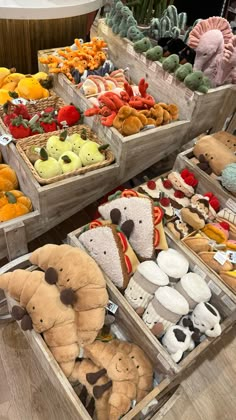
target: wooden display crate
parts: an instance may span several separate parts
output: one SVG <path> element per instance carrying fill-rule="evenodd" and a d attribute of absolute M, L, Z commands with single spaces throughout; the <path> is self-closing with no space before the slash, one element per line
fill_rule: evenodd
<path fill-rule="evenodd" d="M 126 302 L 119 295 L 112 284 L 108 282 L 107 286 L 110 299 L 119 306 L 115 316 L 116 320 L 115 323 L 116 329 L 120 334 L 138 345 L 144 349 L 153 364 L 158 384 L 147 396 L 125 415 L 121 418 L 125 420 L 138 419 L 150 419 L 158 410 L 162 405 L 163 401 L 166 401 L 166 395 L 171 396 L 176 389 L 176 385 L 177 381 L 174 380 L 172 368 L 162 356 L 157 347 L 149 337 L 148 331 L 143 330 L 143 323 L 138 317 L 134 316 Z M 24 334 L 42 367 L 48 380 L 53 384 L 55 391 L 61 396 L 60 418 L 75 418 L 83 420 L 91 420 L 90 416 L 83 405 L 69 382 L 58 365 L 43 339 L 42 336 L 34 331 L 26 331 Z M 11 262 L 0 269 L 0 274 L 18 269 L 26 269 L 31 271 L 37 268 L 29 263 L 29 254 L 27 254 Z M 152 400 L 157 400 L 155 405 L 151 410 L 151 414 L 143 414 L 142 411 Z M 9 310 L 16 302 L 8 296 L 7 296 Z"/>
<path fill-rule="evenodd" d="M 211 302 L 218 310 L 221 315 L 222 320 L 221 324 L 222 332 L 220 336 L 216 338 L 211 338 L 207 337 L 191 352 L 178 363 L 175 363 L 156 337 L 151 332 L 120 292 L 107 276 L 106 279 L 109 290 L 112 290 L 114 295 L 119 303 L 123 305 L 132 316 L 134 321 L 139 324 L 145 334 L 149 337 L 149 341 L 152 342 L 158 354 L 157 358 L 166 360 L 177 377 L 182 375 L 187 369 L 195 363 L 200 355 L 210 346 L 217 341 L 222 339 L 223 335 L 236 323 L 236 296 L 226 287 L 222 284 L 216 276 L 208 269 L 205 266 L 201 261 L 197 261 L 194 255 L 182 244 L 173 238 L 166 229 L 166 234 L 169 246 L 174 249 L 185 255 L 189 262 L 189 266 L 191 271 L 195 272 L 204 277 L 210 288 L 212 293 Z M 79 235 L 82 228 L 79 228 L 68 235 L 68 242 L 70 245 L 84 249 L 79 240 Z"/>
<path fill-rule="evenodd" d="M 236 197 L 234 196 L 221 185 L 218 180 L 210 176 L 200 169 L 195 163 L 196 160 L 193 153 L 193 147 L 179 154 L 176 159 L 174 166 L 174 170 L 180 171 L 185 168 L 189 169 L 195 175 L 199 182 L 199 193 L 209 191 L 213 192 L 217 197 L 223 207 L 227 207 L 236 212 Z"/>
<path fill-rule="evenodd" d="M 206 94 L 191 91 L 183 83 L 179 81 L 169 73 L 164 71 L 160 63 L 147 60 L 144 54 L 139 54 L 134 51 L 132 42 L 127 39 L 114 34 L 111 29 L 105 23 L 104 19 L 100 19 L 95 21 L 91 29 L 91 37 L 96 36 L 101 36 L 107 42 L 109 51 L 109 58 L 114 62 L 117 67 L 125 68 L 128 66 L 133 79 L 136 83 L 144 76 L 148 82 L 150 87 L 150 92 L 160 100 L 175 103 L 179 106 L 181 119 L 191 120 L 191 126 L 188 133 L 190 139 L 201 133 L 211 129 L 215 131 L 221 130 L 227 118 L 233 115 L 236 109 L 236 87 L 231 85 L 227 85 L 212 89 Z"/>

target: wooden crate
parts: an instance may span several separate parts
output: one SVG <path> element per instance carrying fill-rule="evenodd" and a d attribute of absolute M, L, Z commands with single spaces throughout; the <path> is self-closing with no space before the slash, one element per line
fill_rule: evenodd
<path fill-rule="evenodd" d="M 112 283 L 108 283 L 107 286 L 110 299 L 118 306 L 115 323 L 117 331 L 123 336 L 135 343 L 145 350 L 153 364 L 158 380 L 158 385 L 140 402 L 128 413 L 122 417 L 124 420 L 139 419 L 151 419 L 150 415 L 142 414 L 142 411 L 151 401 L 156 400 L 156 405 L 152 407 L 151 415 L 154 415 L 162 405 L 162 401 L 166 402 L 166 393 L 170 397 L 176 389 L 177 382 L 173 376 L 172 368 L 162 356 L 158 349 L 149 338 L 149 334 L 143 329 L 143 324 L 139 317 L 134 316 L 127 303 L 120 298 Z M 91 418 L 71 385 L 61 370 L 40 334 L 33 331 L 24 333 L 47 378 L 53 385 L 56 391 L 61 397 L 63 402 L 62 411 L 60 409 L 60 418 L 75 418 L 83 420 L 91 420 Z M 0 275 L 6 272 L 12 271 L 19 268 L 33 271 L 36 267 L 29 262 L 29 253 L 6 265 L 0 269 Z M 9 310 L 16 302 L 8 296 L 7 296 Z"/>
<path fill-rule="evenodd" d="M 164 71 L 160 63 L 147 60 L 144 54 L 139 54 L 134 51 L 133 47 L 133 43 L 126 38 L 122 38 L 114 34 L 111 29 L 105 23 L 104 19 L 100 19 L 93 24 L 90 32 L 91 36 L 102 36 L 108 45 L 110 59 L 119 67 L 124 68 L 128 67 L 133 80 L 137 82 L 144 76 L 148 82 L 150 87 L 150 92 L 160 100 L 175 103 L 179 106 L 181 119 L 191 120 L 191 125 L 188 133 L 189 139 L 197 135 L 210 129 L 216 131 L 221 130 L 227 118 L 234 114 L 236 107 L 236 87 L 231 85 L 227 85 L 212 89 L 206 94 L 202 94 L 198 92 L 193 92 L 169 73 Z"/>
<path fill-rule="evenodd" d="M 221 184 L 215 179 L 208 175 L 203 171 L 195 165 L 195 160 L 193 152 L 193 148 L 191 148 L 179 154 L 176 159 L 174 166 L 174 170 L 180 171 L 185 168 L 188 168 L 195 175 L 199 182 L 199 193 L 209 191 L 213 192 L 219 200 L 221 204 L 221 206 L 231 208 L 235 213 L 236 209 L 236 198 L 231 193 L 221 186 Z"/>
<path fill-rule="evenodd" d="M 169 246 L 174 249 L 185 255 L 189 262 L 190 269 L 204 277 L 210 288 L 212 293 L 211 303 L 218 309 L 222 318 L 221 328 L 222 326 L 222 332 L 220 336 L 216 338 L 207 338 L 203 341 L 178 364 L 174 362 L 170 356 L 163 347 L 159 341 L 152 333 L 122 295 L 109 278 L 105 277 L 110 290 L 112 290 L 117 299 L 130 313 L 137 324 L 139 324 L 143 331 L 147 335 L 159 354 L 157 358 L 165 359 L 175 373 L 176 377 L 181 376 L 191 366 L 197 361 L 199 356 L 211 345 L 221 339 L 226 332 L 233 327 L 236 321 L 236 296 L 226 287 L 222 284 L 216 276 L 208 269 L 205 266 L 201 261 L 197 261 L 194 255 L 182 244 L 174 239 L 174 237 L 170 235 L 168 230 L 166 230 L 166 234 Z M 68 243 L 73 246 L 83 248 L 83 247 L 78 238 L 82 228 L 81 228 L 74 231 L 68 235 Z"/>

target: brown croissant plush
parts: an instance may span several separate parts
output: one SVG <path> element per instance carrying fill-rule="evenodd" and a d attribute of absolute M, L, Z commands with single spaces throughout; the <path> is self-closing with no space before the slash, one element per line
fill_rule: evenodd
<path fill-rule="evenodd" d="M 38 265 L 41 269 L 45 270 L 45 277 L 49 284 L 56 284 L 61 293 L 61 299 L 64 304 L 72 305 L 75 311 L 76 323 L 78 331 L 78 338 L 79 344 L 83 346 L 94 341 L 98 333 L 103 326 L 105 315 L 105 308 L 108 302 L 108 294 L 104 277 L 100 269 L 94 260 L 82 250 L 66 245 L 54 245 L 50 244 L 42 247 L 33 252 L 30 258 L 31 263 Z"/>
<path fill-rule="evenodd" d="M 14 299 L 19 302 L 20 306 L 14 306 L 12 310 L 12 315 L 14 319 L 21 320 L 21 326 L 23 330 L 33 329 L 38 333 L 42 333 L 45 341 L 57 362 L 66 376 L 69 377 L 74 369 L 76 359 L 79 353 L 77 334 L 77 330 L 75 322 L 75 312 L 71 307 L 67 307 L 60 301 L 60 294 L 56 286 L 49 285 L 44 279 L 45 275 L 43 272 L 35 271 L 31 272 L 19 269 L 0 276 L 0 287 L 10 295 Z"/>

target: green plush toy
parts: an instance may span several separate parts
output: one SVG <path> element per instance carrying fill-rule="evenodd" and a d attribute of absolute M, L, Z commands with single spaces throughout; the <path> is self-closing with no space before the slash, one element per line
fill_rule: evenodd
<path fill-rule="evenodd" d="M 162 61 L 163 52 L 163 48 L 159 45 L 149 49 L 146 53 L 146 56 L 148 60 L 155 61 Z"/>
<path fill-rule="evenodd" d="M 110 6 L 111 8 L 109 13 L 107 14 L 105 22 L 109 27 L 112 27 L 112 19 L 115 15 L 115 11 L 116 12 L 115 6 L 117 2 L 116 0 L 111 0 Z"/>
<path fill-rule="evenodd" d="M 47 140 L 46 149 L 50 157 L 52 157 L 58 160 L 61 155 L 65 152 L 73 150 L 72 149 L 72 145 L 67 139 L 67 132 L 65 131 L 58 136 L 54 135 L 52 136 Z"/>
<path fill-rule="evenodd" d="M 83 166 L 91 165 L 105 160 L 105 155 L 100 151 L 104 150 L 110 146 L 108 145 L 100 145 L 95 142 L 91 141 L 87 141 L 81 148 L 79 155 L 79 157 L 81 160 Z"/>
<path fill-rule="evenodd" d="M 145 51 L 149 50 L 152 46 L 151 42 L 149 38 L 146 37 L 134 43 L 134 50 L 138 53 L 147 52 Z"/>
<path fill-rule="evenodd" d="M 171 73 L 176 71 L 179 66 L 179 56 L 176 54 L 172 54 L 163 61 L 162 65 L 164 70 Z"/>
<path fill-rule="evenodd" d="M 40 159 L 37 160 L 34 165 L 35 169 L 40 176 L 41 178 L 48 179 L 59 175 L 62 174 L 62 170 L 57 160 L 51 157 L 49 157 L 45 149 L 41 147 L 40 152 Z"/>
<path fill-rule="evenodd" d="M 122 13 L 121 11 L 123 7 L 123 3 L 119 2 L 115 5 L 116 12 L 113 18 L 112 19 L 112 31 L 116 34 L 120 33 L 119 32 L 119 27 L 122 17 Z"/>
<path fill-rule="evenodd" d="M 208 92 L 208 88 L 204 80 L 204 76 L 203 72 L 199 71 L 195 71 L 187 76 L 184 80 L 185 85 L 190 89 L 193 91 L 198 91 L 202 93 L 206 93 Z"/>
<path fill-rule="evenodd" d="M 120 22 L 119 28 L 119 32 L 118 32 L 121 37 L 126 37 L 127 35 L 128 27 L 129 29 L 128 22 L 128 18 L 132 16 L 133 18 L 131 10 L 126 6 L 123 6 L 122 10 L 121 8 L 122 17 L 121 24 Z"/>
<path fill-rule="evenodd" d="M 68 173 L 76 170 L 82 167 L 82 163 L 81 160 L 74 152 L 70 151 L 69 152 L 65 152 L 65 153 L 61 155 L 58 162 L 61 168 L 63 173 Z"/>
<path fill-rule="evenodd" d="M 129 27 L 129 28 L 127 32 L 127 37 L 130 41 L 135 42 L 140 40 L 145 37 L 144 36 L 142 32 L 134 25 L 134 26 Z"/>
<path fill-rule="evenodd" d="M 86 130 L 82 130 L 81 134 L 78 134 L 76 133 L 72 135 L 68 138 L 68 140 L 72 145 L 72 151 L 78 155 L 79 155 L 81 147 L 87 142 L 87 139 Z"/>
<path fill-rule="evenodd" d="M 193 68 L 191 63 L 186 63 L 182 65 L 175 71 L 175 75 L 177 79 L 183 82 L 186 77 L 193 72 Z"/>

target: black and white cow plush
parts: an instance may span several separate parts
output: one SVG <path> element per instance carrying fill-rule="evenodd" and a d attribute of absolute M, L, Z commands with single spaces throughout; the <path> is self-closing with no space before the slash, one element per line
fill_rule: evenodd
<path fill-rule="evenodd" d="M 195 333 L 184 327 L 179 325 L 175 325 L 168 328 L 162 339 L 162 344 L 168 352 L 173 360 L 177 363 L 181 360 L 185 351 L 192 351 L 195 346 L 194 338 L 195 340 Z"/>

